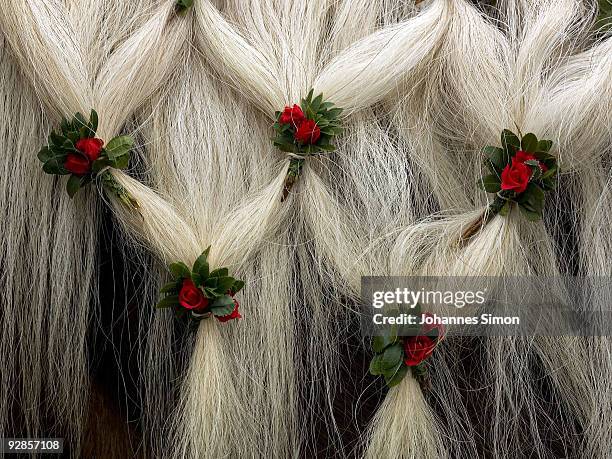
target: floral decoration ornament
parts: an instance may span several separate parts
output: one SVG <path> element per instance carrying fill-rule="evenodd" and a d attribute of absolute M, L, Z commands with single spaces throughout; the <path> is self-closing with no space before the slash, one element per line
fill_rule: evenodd
<path fill-rule="evenodd" d="M 497 214 L 507 216 L 513 207 L 518 206 L 522 214 L 530 221 L 536 221 L 541 220 L 544 206 L 545 193 L 555 189 L 559 170 L 557 158 L 549 153 L 553 143 L 551 140 L 538 140 L 535 134 L 529 133 L 521 137 L 508 130 L 503 130 L 501 137 L 501 147 L 487 146 L 482 150 L 486 158 L 486 165 L 490 172 L 479 180 L 479 184 L 485 191 L 495 194 L 495 198 L 484 213 L 463 232 L 462 240 L 467 240 L 479 231 Z"/>
<path fill-rule="evenodd" d="M 382 336 L 373 337 L 372 344 L 374 355 L 370 363 L 369 370 L 372 375 L 379 375 L 383 376 L 388 387 L 393 387 L 400 383 L 409 370 L 425 391 L 430 388 L 430 382 L 426 362 L 445 335 L 445 328 L 442 324 L 428 323 L 413 327 L 410 336 L 398 336 L 396 328 L 392 327 Z M 434 317 L 429 313 L 421 314 L 419 305 L 411 314 L 421 318 L 422 323 L 428 317 Z"/>
<path fill-rule="evenodd" d="M 335 146 L 331 143 L 334 137 L 342 132 L 340 118 L 343 108 L 334 107 L 332 102 L 324 101 L 322 93 L 313 98 L 313 90 L 311 89 L 306 98 L 302 99 L 300 105 L 286 106 L 283 111 L 275 112 L 276 121 L 273 127 L 276 132 L 273 142 L 276 147 L 290 155 L 291 159 L 283 193 L 283 200 L 285 199 L 298 178 L 306 158 L 335 150 Z"/>
<path fill-rule="evenodd" d="M 64 118 L 59 132 L 52 131 L 49 136 L 47 145 L 38 152 L 38 158 L 43 164 L 43 172 L 54 175 L 69 175 L 66 187 L 71 199 L 79 190 L 98 178 L 105 188 L 114 194 L 127 206 L 138 209 L 138 204 L 129 194 L 114 178 L 108 169 L 112 168 L 123 169 L 127 168 L 132 147 L 134 142 L 130 136 L 121 136 L 111 139 L 105 147 L 104 140 L 95 137 L 98 124 L 98 116 L 95 110 L 91 110 L 90 119 L 86 120 L 82 114 L 76 113 L 70 121 Z"/>
<path fill-rule="evenodd" d="M 239 312 L 239 303 L 234 297 L 244 286 L 244 282 L 229 276 L 228 268 L 220 268 L 210 271 L 208 260 L 210 246 L 198 257 L 191 269 L 182 262 L 173 263 L 168 267 L 173 275 L 173 280 L 162 288 L 160 292 L 166 296 L 157 304 L 156 308 L 172 308 L 178 317 L 190 318 L 198 321 L 214 316 L 221 322 L 242 318 Z"/>

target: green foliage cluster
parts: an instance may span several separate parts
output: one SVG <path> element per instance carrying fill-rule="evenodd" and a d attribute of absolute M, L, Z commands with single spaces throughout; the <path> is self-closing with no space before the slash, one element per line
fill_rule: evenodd
<path fill-rule="evenodd" d="M 340 120 L 340 115 L 344 109 L 335 107 L 332 102 L 324 101 L 322 93 L 313 99 L 313 90 L 311 89 L 306 98 L 302 99 L 300 107 L 304 113 L 306 119 L 314 120 L 319 128 L 321 133 L 320 137 L 315 144 L 304 145 L 297 141 L 294 136 L 297 128 L 292 124 L 284 124 L 279 122 L 282 111 L 275 112 L 276 121 L 273 127 L 276 132 L 276 136 L 273 140 L 274 145 L 282 151 L 296 154 L 302 156 L 308 156 L 321 153 L 334 151 L 335 147 L 331 142 L 334 136 L 339 135 L 342 131 Z"/>
<path fill-rule="evenodd" d="M 156 308 L 173 308 L 179 317 L 191 313 L 191 317 L 198 320 L 213 315 L 219 317 L 227 316 L 233 312 L 235 306 L 233 297 L 229 294 L 235 295 L 245 286 L 244 282 L 229 276 L 228 268 L 219 268 L 211 271 L 208 263 L 209 247 L 197 258 L 191 269 L 182 262 L 173 263 L 169 267 L 174 279 L 162 287 L 160 293 L 167 295 L 157 304 Z M 204 315 L 198 314 L 181 307 L 179 301 L 179 293 L 185 279 L 191 279 L 209 301 L 209 305 Z"/>
<path fill-rule="evenodd" d="M 522 212 L 529 221 L 537 221 L 541 219 L 543 211 L 545 192 L 555 190 L 558 172 L 557 158 L 549 153 L 553 142 L 549 140 L 538 140 L 534 134 L 529 133 L 520 138 L 510 130 L 504 130 L 501 135 L 501 147 L 486 146 L 483 150 L 486 159 L 485 163 L 491 173 L 480 178 L 479 185 L 488 192 L 496 194 L 495 200 L 490 204 L 490 209 L 494 214 L 507 215 L 515 203 Z M 520 150 L 532 154 L 537 159 L 524 162 L 532 169 L 532 175 L 526 190 L 519 194 L 512 190 L 502 190 L 502 171 L 512 163 L 512 159 Z M 546 166 L 544 172 L 539 164 Z"/>
<path fill-rule="evenodd" d="M 370 363 L 369 372 L 375 376 L 383 376 L 386 384 L 390 388 L 399 384 L 410 370 L 422 387 L 425 388 L 428 382 L 428 373 L 425 361 L 420 362 L 418 365 L 412 366 L 406 365 L 405 342 L 416 336 L 427 336 L 433 339 L 437 345 L 441 338 L 438 328 L 434 328 L 423 334 L 422 325 L 406 325 L 399 328 L 397 326 L 387 327 L 382 335 L 373 337 L 372 342 L 372 348 L 374 355 Z M 417 304 L 415 308 L 411 310 L 410 315 L 420 319 L 422 315 L 421 307 Z M 400 330 L 402 335 L 406 336 L 400 336 Z"/>
<path fill-rule="evenodd" d="M 71 121 L 63 118 L 59 132 L 52 131 L 49 136 L 47 145 L 38 152 L 38 158 L 43 164 L 43 172 L 54 175 L 70 175 L 66 186 L 69 196 L 73 197 L 77 191 L 93 181 L 101 171 L 109 167 L 120 169 L 127 169 L 131 150 L 133 146 L 133 139 L 129 136 L 121 136 L 111 139 L 101 151 L 100 156 L 92 163 L 91 172 L 82 176 L 73 174 L 66 170 L 64 165 L 69 154 L 82 154 L 75 146 L 80 139 L 95 138 L 98 125 L 98 115 L 95 110 L 91 110 L 89 121 L 80 113 L 76 113 Z M 112 175 L 106 174 L 102 183 L 107 187 L 111 185 L 112 190 L 121 189 L 123 194 L 120 199 L 127 193 L 112 177 Z"/>

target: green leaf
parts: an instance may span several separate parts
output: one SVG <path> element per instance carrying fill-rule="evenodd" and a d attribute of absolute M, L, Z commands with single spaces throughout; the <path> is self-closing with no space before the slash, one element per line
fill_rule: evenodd
<path fill-rule="evenodd" d="M 523 205 L 519 203 L 519 208 L 522 213 L 527 219 L 528 220 L 533 222 L 538 221 L 542 218 L 542 214 L 538 212 L 528 209 Z"/>
<path fill-rule="evenodd" d="M 84 117 L 80 112 L 78 112 L 74 115 L 72 125 L 73 130 L 79 131 L 80 130 L 82 126 L 84 126 L 88 125 L 88 123 Z"/>
<path fill-rule="evenodd" d="M 225 293 L 223 292 L 219 292 L 216 288 L 205 286 L 204 289 L 205 296 L 207 296 L 207 298 L 216 298 L 223 295 Z"/>
<path fill-rule="evenodd" d="M 377 336 L 373 337 L 372 342 L 372 349 L 377 353 L 381 353 L 389 346 L 397 342 L 397 337 L 394 333 L 390 333 L 382 336 Z"/>
<path fill-rule="evenodd" d="M 226 276 L 222 277 L 218 277 L 217 285 L 216 287 L 219 291 L 224 292 L 226 292 L 230 290 L 230 289 L 233 285 L 235 281 L 236 280 L 232 277 Z"/>
<path fill-rule="evenodd" d="M 542 210 L 543 210 L 544 198 L 545 197 L 544 192 L 541 188 L 534 183 L 530 183 L 525 191 L 520 196 L 517 200 L 518 203 L 526 209 L 536 213 L 541 214 Z"/>
<path fill-rule="evenodd" d="M 168 293 L 178 291 L 181 286 L 181 282 L 174 281 L 166 284 L 160 289 L 160 293 Z"/>
<path fill-rule="evenodd" d="M 338 118 L 341 114 L 343 111 L 343 109 L 338 107 L 336 108 L 334 108 L 327 110 L 326 115 L 327 118 L 330 119 L 334 120 Z"/>
<path fill-rule="evenodd" d="M 232 310 L 233 310 L 234 304 L 234 300 L 231 296 L 227 295 L 223 295 L 215 300 L 211 305 L 211 307 L 215 307 L 215 308 L 227 306 L 232 306 Z"/>
<path fill-rule="evenodd" d="M 231 291 L 235 294 L 242 290 L 245 284 L 245 282 L 240 280 L 236 280 L 231 288 Z"/>
<path fill-rule="evenodd" d="M 120 136 L 114 138 L 110 140 L 105 148 L 106 154 L 111 161 L 115 160 L 129 153 L 133 146 L 134 141 L 132 137 L 128 136 Z"/>
<path fill-rule="evenodd" d="M 537 163 L 537 161 L 526 161 L 525 164 L 529 165 L 532 169 L 532 173 L 531 180 L 533 181 L 537 181 L 541 178 L 542 174 L 541 168 L 539 167 L 539 163 L 535 165 L 532 163 Z"/>
<path fill-rule="evenodd" d="M 193 272 L 198 274 L 202 277 L 202 281 L 206 280 L 209 274 L 209 265 L 207 260 L 208 256 L 208 249 L 198 257 L 194 263 L 193 268 Z"/>
<path fill-rule="evenodd" d="M 510 161 L 510 157 L 503 149 L 496 147 L 488 146 L 483 148 L 483 152 L 492 167 L 492 171 L 500 174 L 501 172 L 506 166 Z"/>
<path fill-rule="evenodd" d="M 66 152 L 77 152 L 77 151 L 74 144 L 75 142 L 69 138 L 66 138 L 62 144 L 61 144 L 60 148 Z"/>
<path fill-rule="evenodd" d="M 499 176 L 492 174 L 485 176 L 481 179 L 480 184 L 484 190 L 490 193 L 496 193 L 501 190 L 501 181 Z"/>
<path fill-rule="evenodd" d="M 556 175 L 551 177 L 547 177 L 541 180 L 542 187 L 544 191 L 553 191 L 556 187 L 557 183 L 556 179 Z"/>
<path fill-rule="evenodd" d="M 403 379 L 408 371 L 409 367 L 402 363 L 401 362 L 397 367 L 394 372 L 394 373 L 391 377 L 385 376 L 385 381 L 388 387 L 393 387 L 399 384 Z"/>
<path fill-rule="evenodd" d="M 179 302 L 178 295 L 171 295 L 164 298 L 157 303 L 156 307 L 157 309 L 161 309 L 171 307 L 179 304 Z"/>
<path fill-rule="evenodd" d="M 422 314 L 422 307 L 420 303 L 417 303 L 413 306 L 400 306 L 400 313 L 404 313 L 410 315 L 408 316 L 414 317 L 417 322 L 420 322 Z M 420 334 L 421 325 L 415 324 L 403 324 L 400 328 L 401 335 L 406 336 L 415 336 Z"/>
<path fill-rule="evenodd" d="M 310 104 L 312 100 L 314 89 L 315 88 L 311 88 L 305 99 L 302 99 L 302 105 L 306 106 Z"/>
<path fill-rule="evenodd" d="M 55 154 L 49 147 L 44 147 L 42 148 L 41 148 L 37 155 L 38 159 L 44 163 L 45 163 L 56 155 Z"/>
<path fill-rule="evenodd" d="M 124 169 L 128 167 L 130 155 L 127 153 L 123 155 L 113 159 L 108 159 L 109 163 L 113 168 L 120 169 Z"/>
<path fill-rule="evenodd" d="M 96 174 L 106 167 L 111 165 L 109 160 L 105 157 L 100 157 L 100 158 L 93 162 L 92 165 L 92 172 L 96 173 Z"/>
<path fill-rule="evenodd" d="M 382 356 L 382 366 L 386 369 L 392 368 L 396 366 L 402 360 L 403 356 L 403 349 L 400 343 L 396 343 L 386 348 Z"/>
<path fill-rule="evenodd" d="M 91 137 L 95 137 L 96 132 L 98 127 L 98 115 L 96 111 L 92 109 L 90 113 L 90 119 L 89 126 L 91 133 Z"/>
<path fill-rule="evenodd" d="M 206 280 L 206 285 L 205 287 L 216 289 L 218 281 L 218 277 L 213 277 L 209 276 Z"/>
<path fill-rule="evenodd" d="M 510 213 L 511 207 L 511 203 L 510 201 L 506 201 L 501 207 L 498 213 L 502 216 L 506 216 Z"/>
<path fill-rule="evenodd" d="M 209 273 L 209 277 L 227 277 L 229 272 L 227 268 L 218 268 Z"/>
<path fill-rule="evenodd" d="M 543 180 L 554 176 L 557 174 L 557 169 L 556 167 L 552 167 L 548 169 L 543 173 L 542 178 Z"/>
<path fill-rule="evenodd" d="M 415 378 L 419 379 L 426 378 L 428 375 L 428 371 L 427 367 L 424 362 L 422 362 L 418 364 L 418 365 L 410 367 Z"/>
<path fill-rule="evenodd" d="M 75 175 L 71 175 L 68 180 L 67 183 L 66 187 L 68 194 L 70 198 L 73 198 L 76 193 L 80 188 L 81 186 L 81 177 Z"/>
<path fill-rule="evenodd" d="M 48 174 L 57 175 L 66 175 L 70 173 L 64 169 L 63 165 L 63 161 L 59 162 L 56 158 L 54 158 L 47 161 L 43 166 L 43 171 Z"/>
<path fill-rule="evenodd" d="M 369 370 L 370 374 L 375 375 L 373 376 L 382 375 L 384 370 L 382 366 L 382 356 L 380 355 L 375 355 L 372 359 L 369 366 Z"/>
<path fill-rule="evenodd" d="M 195 285 L 199 287 L 203 287 L 205 282 L 205 280 L 201 275 L 201 274 L 196 272 L 192 272 L 191 277 L 191 278 Z"/>
<path fill-rule="evenodd" d="M 215 316 L 224 316 L 232 313 L 235 307 L 233 298 L 228 295 L 223 295 L 215 300 L 211 305 L 211 310 Z"/>
<path fill-rule="evenodd" d="M 64 143 L 65 137 L 59 135 L 53 131 L 49 134 L 48 141 L 49 145 L 54 146 L 60 146 Z"/>
<path fill-rule="evenodd" d="M 67 133 L 67 137 L 62 146 L 73 151 L 77 150 L 73 147 L 80 138 L 78 131 L 72 131 Z"/>
<path fill-rule="evenodd" d="M 295 129 L 293 125 L 294 124 L 279 124 L 277 128 L 281 134 L 282 134 L 284 139 L 289 140 L 291 140 L 293 133 Z"/>
<path fill-rule="evenodd" d="M 281 151 L 290 153 L 294 153 L 298 152 L 298 150 L 296 146 L 292 143 L 279 142 L 276 140 L 274 140 L 274 145 Z"/>
<path fill-rule="evenodd" d="M 548 153 L 552 147 L 553 142 L 550 140 L 538 140 L 537 152 L 541 152 Z"/>
<path fill-rule="evenodd" d="M 386 380 L 392 378 L 398 370 L 403 364 L 401 360 L 396 363 L 396 364 L 389 368 L 385 368 L 383 363 L 382 368 L 382 374 L 385 378 Z"/>
<path fill-rule="evenodd" d="M 502 147 L 509 155 L 513 156 L 520 147 L 521 143 L 518 137 L 514 133 L 506 129 L 502 131 L 501 138 L 501 143 Z"/>
<path fill-rule="evenodd" d="M 332 152 L 336 150 L 336 147 L 333 145 L 328 144 L 326 145 L 317 145 L 318 149 L 322 150 L 323 151 Z"/>
<path fill-rule="evenodd" d="M 71 126 L 69 122 L 66 118 L 63 118 L 60 125 L 61 129 L 61 131 L 65 136 L 67 132 L 71 130 Z"/>
<path fill-rule="evenodd" d="M 323 100 L 323 96 L 324 95 L 320 94 L 319 95 L 315 97 L 311 104 L 311 109 L 314 113 L 318 112 L 321 104 Z"/>
<path fill-rule="evenodd" d="M 523 151 L 530 152 L 532 153 L 537 151 L 538 149 L 538 140 L 536 136 L 532 133 L 527 133 L 521 140 L 521 148 Z"/>
<path fill-rule="evenodd" d="M 174 277 L 178 279 L 191 278 L 191 272 L 187 266 L 182 262 L 175 262 L 177 263 L 172 263 L 169 267 L 170 270 Z"/>
<path fill-rule="evenodd" d="M 64 175 L 68 173 L 63 166 L 66 160 L 67 155 L 61 147 L 45 147 L 39 151 L 38 156 L 39 159 L 44 162 L 43 169 L 46 173 L 60 175 Z"/>

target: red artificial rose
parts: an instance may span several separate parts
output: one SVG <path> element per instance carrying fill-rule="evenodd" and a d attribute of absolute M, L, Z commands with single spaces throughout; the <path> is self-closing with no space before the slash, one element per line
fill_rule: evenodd
<path fill-rule="evenodd" d="M 86 138 L 76 141 L 75 147 L 87 157 L 92 162 L 98 159 L 104 142 L 100 139 L 96 138 Z"/>
<path fill-rule="evenodd" d="M 234 310 L 230 314 L 223 316 L 217 316 L 216 318 L 221 322 L 226 322 L 233 319 L 238 319 L 242 317 L 238 311 L 239 307 L 239 303 L 235 298 L 234 301 L 234 306 L 235 304 Z"/>
<path fill-rule="evenodd" d="M 423 334 L 427 334 L 433 330 L 437 330 L 438 340 L 442 339 L 445 333 L 445 328 L 443 324 L 433 323 L 425 323 L 422 325 L 421 332 Z M 429 312 L 422 314 L 422 321 L 426 317 L 431 318 L 435 317 L 430 313 Z"/>
<path fill-rule="evenodd" d="M 63 167 L 68 171 L 79 176 L 85 175 L 91 171 L 91 163 L 99 157 L 104 142 L 100 139 L 94 138 L 85 138 L 77 141 L 75 145 L 80 154 L 72 153 L 68 154 Z"/>
<path fill-rule="evenodd" d="M 531 168 L 523 163 L 516 161 L 513 158 L 512 164 L 507 165 L 502 172 L 501 177 L 501 186 L 502 190 L 512 190 L 519 194 L 525 192 L 532 174 Z"/>
<path fill-rule="evenodd" d="M 300 106 L 294 103 L 293 107 L 286 106 L 279 119 L 279 124 L 293 124 L 296 128 L 300 126 L 304 120 L 305 116 Z"/>
<path fill-rule="evenodd" d="M 436 340 L 429 337 L 420 335 L 418 336 L 407 337 L 404 341 L 404 355 L 405 353 L 404 363 L 408 366 L 416 366 L 428 357 L 430 356 L 436 346 Z"/>
<path fill-rule="evenodd" d="M 314 144 L 319 140 L 320 136 L 320 129 L 317 125 L 315 121 L 310 119 L 305 119 L 297 129 L 294 135 L 295 139 L 302 144 Z"/>
<path fill-rule="evenodd" d="M 64 163 L 64 168 L 68 171 L 78 176 L 86 175 L 90 170 L 90 161 L 85 157 L 79 154 L 69 153 Z"/>
<path fill-rule="evenodd" d="M 180 305 L 189 310 L 202 310 L 208 307 L 208 300 L 201 291 L 194 283 L 191 279 L 184 279 L 179 295 L 179 301 Z"/>

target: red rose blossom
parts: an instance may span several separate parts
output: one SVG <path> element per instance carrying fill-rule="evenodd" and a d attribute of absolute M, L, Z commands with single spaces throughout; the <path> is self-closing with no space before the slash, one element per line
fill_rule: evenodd
<path fill-rule="evenodd" d="M 279 119 L 279 124 L 293 124 L 296 128 L 300 126 L 305 119 L 305 116 L 300 106 L 294 103 L 293 107 L 286 106 Z"/>
<path fill-rule="evenodd" d="M 68 171 L 75 175 L 80 176 L 87 174 L 90 170 L 90 162 L 87 158 L 79 154 L 71 153 L 68 154 L 64 163 L 64 168 Z"/>
<path fill-rule="evenodd" d="M 77 141 L 75 145 L 80 154 L 74 153 L 68 154 L 63 167 L 68 171 L 79 176 L 85 175 L 91 171 L 91 165 L 99 156 L 104 143 L 101 139 L 95 138 L 85 138 Z"/>
<path fill-rule="evenodd" d="M 100 154 L 102 147 L 104 143 L 101 139 L 95 138 L 85 138 L 77 141 L 75 147 L 81 152 L 88 157 L 91 162 L 97 160 Z"/>
<path fill-rule="evenodd" d="M 302 144 L 314 144 L 319 140 L 320 136 L 320 129 L 317 125 L 315 121 L 310 119 L 305 119 L 297 129 L 294 135 L 295 139 Z"/>
<path fill-rule="evenodd" d="M 428 357 L 430 356 L 436 346 L 436 340 L 427 336 L 415 336 L 407 337 L 404 341 L 404 355 L 405 353 L 404 363 L 408 366 L 416 366 Z"/>
<path fill-rule="evenodd" d="M 529 183 L 529 181 L 532 175 L 532 170 L 529 166 L 517 161 L 513 159 L 512 164 L 507 165 L 502 172 L 501 177 L 501 186 L 502 190 L 512 190 L 519 194 L 525 191 Z"/>
<path fill-rule="evenodd" d="M 189 310 L 202 310 L 208 307 L 208 300 L 201 291 L 194 283 L 191 279 L 184 279 L 179 295 L 179 301 L 180 305 Z"/>
<path fill-rule="evenodd" d="M 230 314 L 223 316 L 217 316 L 216 318 L 221 322 L 226 322 L 233 319 L 238 319 L 242 317 L 238 311 L 239 307 L 239 303 L 235 298 L 234 301 L 234 306 L 235 304 L 234 310 Z"/>

